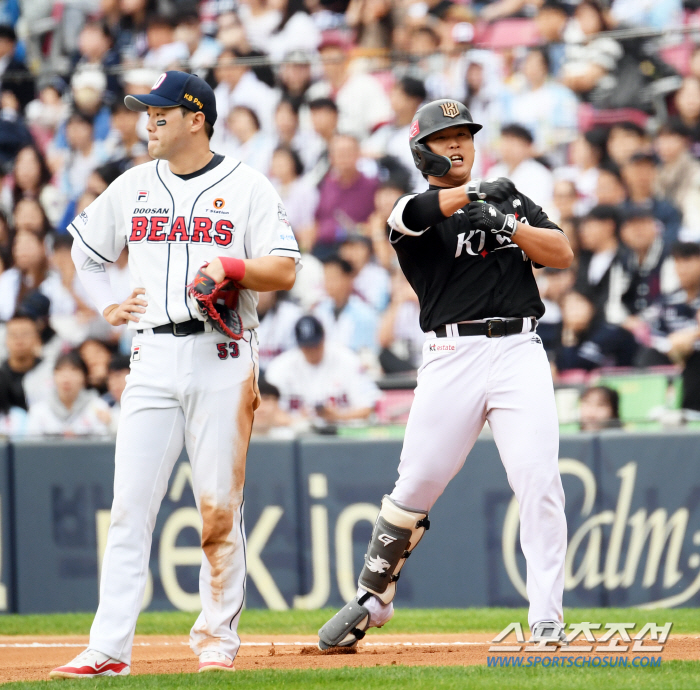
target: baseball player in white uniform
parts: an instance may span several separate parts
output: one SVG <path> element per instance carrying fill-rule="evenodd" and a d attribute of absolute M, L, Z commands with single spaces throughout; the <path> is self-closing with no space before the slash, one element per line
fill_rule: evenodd
<path fill-rule="evenodd" d="M 402 567 L 429 527 L 428 513 L 453 477 L 458 473 L 487 420 L 519 506 L 521 546 L 527 562 L 527 592 L 530 604 L 529 622 L 534 640 L 560 642 L 564 634 L 562 600 L 567 539 L 563 489 L 558 467 L 558 425 L 550 367 L 540 338 L 533 332 L 544 311 L 533 272 L 533 263 L 566 269 L 574 258 L 566 237 L 535 202 L 519 192 L 509 179 L 471 180 L 475 152 L 474 135 L 481 129 L 463 104 L 445 98 L 422 106 L 416 113 L 408 137 L 415 164 L 429 182 L 428 191 L 399 198 L 388 220 L 390 239 L 403 272 L 419 298 L 421 327 L 426 335 L 414 399 L 407 424 L 397 481 L 391 495 L 384 496 L 360 576 L 357 596 L 319 630 L 320 649 L 354 646 L 369 627 L 381 627 L 393 614 L 393 600 Z"/>
<path fill-rule="evenodd" d="M 243 604 L 246 572 L 243 497 L 246 458 L 254 412 L 258 404 L 256 316 L 257 291 L 289 290 L 294 283 L 299 251 L 279 196 L 266 178 L 237 160 L 211 153 L 209 143 L 216 117 L 215 94 L 201 78 L 181 72 L 170 71 L 160 76 L 149 94 L 125 97 L 127 107 L 148 113 L 149 153 L 155 160 L 128 170 L 70 224 L 75 264 L 97 307 L 111 325 L 125 324 L 136 331 L 116 442 L 114 495 L 108 539 L 102 567 L 99 606 L 91 630 L 88 649 L 66 665 L 51 672 L 51 677 L 86 677 L 129 674 L 134 631 L 146 583 L 153 527 L 172 470 L 184 444 L 190 459 L 195 500 L 202 519 L 200 587 L 202 611 L 191 631 L 191 648 L 199 657 L 199 671 L 231 670 L 240 642 L 236 629 Z M 204 283 L 233 285 L 240 290 L 233 328 L 222 331 L 198 306 L 195 291 Z M 126 244 L 129 250 L 132 295 L 119 305 L 113 298 L 105 265 L 115 261 Z"/>

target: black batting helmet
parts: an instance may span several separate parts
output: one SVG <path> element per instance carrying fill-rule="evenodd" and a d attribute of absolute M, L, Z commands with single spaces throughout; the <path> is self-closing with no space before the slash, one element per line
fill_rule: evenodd
<path fill-rule="evenodd" d="M 415 115 L 409 131 L 409 142 L 415 165 L 425 176 L 430 175 L 437 177 L 441 177 L 447 174 L 453 165 L 448 157 L 435 154 L 424 143 L 428 136 L 436 132 L 453 126 L 462 125 L 467 126 L 473 135 L 482 129 L 482 125 L 473 122 L 472 116 L 464 104 L 450 99 L 440 99 L 427 104 L 418 109 Z"/>

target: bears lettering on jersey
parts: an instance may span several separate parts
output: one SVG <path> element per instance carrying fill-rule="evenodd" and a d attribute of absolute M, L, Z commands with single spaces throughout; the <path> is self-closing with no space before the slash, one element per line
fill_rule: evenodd
<path fill-rule="evenodd" d="M 211 218 L 197 216 L 193 217 L 189 229 L 186 219 L 182 216 L 177 216 L 170 227 L 170 217 L 166 215 L 133 215 L 132 220 L 132 228 L 128 239 L 128 243 L 139 243 L 145 241 L 149 243 L 171 242 L 176 243 L 199 243 L 210 244 L 214 243 L 221 247 L 227 247 L 232 244 L 235 227 L 232 221 L 225 219 L 218 220 L 215 224 Z M 167 213 L 169 209 L 152 209 L 153 212 L 162 212 Z"/>

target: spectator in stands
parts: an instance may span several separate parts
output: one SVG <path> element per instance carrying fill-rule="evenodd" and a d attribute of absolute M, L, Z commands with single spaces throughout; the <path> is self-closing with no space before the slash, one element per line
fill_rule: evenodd
<path fill-rule="evenodd" d="M 542 300 L 545 307 L 545 314 L 538 320 L 537 333 L 541 339 L 545 349 L 548 353 L 552 353 L 561 345 L 562 321 L 562 313 L 561 306 L 563 298 L 572 289 L 575 279 L 575 272 L 571 268 L 563 270 L 548 268 L 546 267 L 537 272 L 536 278 Z"/>
<path fill-rule="evenodd" d="M 572 31 L 567 37 L 568 41 L 565 60 L 561 75 L 563 83 L 586 101 L 603 101 L 610 88 L 615 88 L 617 81 L 614 76 L 624 56 L 624 50 L 618 42 L 608 36 L 596 36 L 613 28 L 601 3 L 597 0 L 582 0 L 576 7 L 574 15 L 578 29 L 578 36 Z"/>
<path fill-rule="evenodd" d="M 52 326 L 50 320 L 51 300 L 45 295 L 37 290 L 27 293 L 18 306 L 15 316 L 31 318 L 34 322 L 40 339 L 40 357 L 47 365 L 52 368 L 59 355 L 71 346 L 61 337 L 57 333 Z"/>
<path fill-rule="evenodd" d="M 54 315 L 69 316 L 75 315 L 78 321 L 88 322 L 97 318 L 89 297 L 77 275 L 74 263 L 71 256 L 71 251 L 73 240 L 71 234 L 65 233 L 55 238 L 50 264 L 53 271 L 57 273 L 60 278 L 60 290 L 57 286 L 51 296 Z"/>
<path fill-rule="evenodd" d="M 58 128 L 68 115 L 68 105 L 62 98 L 67 86 L 64 80 L 59 76 L 46 75 L 37 79 L 37 88 L 38 96 L 28 104 L 25 110 L 26 121 L 32 132 L 35 142 L 43 149 L 54 136 Z"/>
<path fill-rule="evenodd" d="M 668 248 L 663 239 L 663 227 L 648 207 L 631 207 L 627 211 L 621 226 L 620 237 L 625 246 L 630 250 L 625 256 L 626 269 L 631 278 L 631 283 L 627 291 L 620 297 L 628 312 L 634 316 L 644 311 L 663 295 L 676 288 L 676 279 L 672 260 L 669 256 Z M 625 326 L 634 332 L 637 320 L 628 318 L 625 322 Z"/>
<path fill-rule="evenodd" d="M 350 264 L 353 270 L 354 279 L 353 284 L 353 291 L 378 312 L 382 312 L 388 304 L 391 286 L 389 272 L 374 260 L 372 249 L 372 242 L 369 237 L 359 234 L 351 234 L 340 244 L 338 255 Z"/>
<path fill-rule="evenodd" d="M 104 144 L 93 139 L 94 128 L 93 122 L 89 117 L 78 112 L 74 112 L 69 118 L 66 127 L 66 140 L 68 144 L 68 151 L 61 157 L 59 178 L 61 191 L 71 202 L 75 202 L 85 189 L 89 175 L 96 168 L 106 162 L 107 154 Z"/>
<path fill-rule="evenodd" d="M 350 69 L 349 45 L 346 39 L 338 32 L 327 32 L 319 48 L 325 78 L 310 87 L 308 93 L 309 100 L 327 97 L 333 97 L 339 109 L 339 131 L 353 135 L 359 139 L 363 139 L 378 126 L 391 120 L 392 115 L 390 102 L 380 83 L 372 75 Z"/>
<path fill-rule="evenodd" d="M 694 145 L 693 152 L 697 157 L 700 146 L 700 77 L 694 76 L 687 76 L 683 81 L 682 85 L 674 96 L 674 104 L 678 112 L 679 117 L 688 130 L 691 139 Z"/>
<path fill-rule="evenodd" d="M 698 321 L 700 312 L 700 245 L 693 243 L 678 243 L 671 249 L 680 285 L 680 289 L 670 295 L 663 297 L 642 315 L 651 328 L 650 347 L 641 352 L 637 364 L 645 366 L 675 363 L 683 365 L 683 408 L 700 410 L 700 326 Z"/>
<path fill-rule="evenodd" d="M 700 164 L 690 152 L 690 132 L 679 118 L 673 118 L 660 129 L 655 142 L 655 148 L 662 164 L 658 171 L 655 183 L 655 193 L 670 202 L 682 212 L 682 225 L 684 231 L 690 232 L 694 240 L 700 240 Z"/>
<path fill-rule="evenodd" d="M 577 134 L 577 123 L 578 101 L 573 92 L 565 86 L 549 77 L 550 69 L 549 59 L 545 49 L 538 47 L 529 50 L 522 66 L 522 82 L 517 86 L 504 89 L 500 101 L 500 114 L 502 122 L 520 124 L 534 136 L 534 148 L 538 155 L 546 155 L 553 164 L 561 165 L 566 161 L 566 146 L 575 139 Z"/>
<path fill-rule="evenodd" d="M 278 86 L 281 96 L 280 100 L 290 100 L 298 110 L 306 101 L 306 93 L 312 83 L 310 59 L 310 54 L 302 50 L 294 50 L 284 55 L 284 62 L 280 66 L 277 74 Z"/>
<path fill-rule="evenodd" d="M 539 33 L 545 43 L 550 65 L 550 72 L 554 77 L 558 77 L 564 64 L 566 48 L 565 43 L 565 36 L 567 29 L 570 25 L 570 18 L 573 12 L 573 7 L 568 3 L 557 0 L 545 0 L 538 10 L 535 19 Z"/>
<path fill-rule="evenodd" d="M 488 177 L 507 177 L 511 179 L 519 191 L 529 197 L 538 199 L 546 211 L 552 206 L 553 180 L 551 172 L 542 164 L 533 158 L 533 136 L 529 130 L 519 124 L 510 124 L 502 128 L 499 149 L 501 161 L 489 170 Z"/>
<path fill-rule="evenodd" d="M 28 293 L 37 289 L 50 298 L 60 289 L 60 277 L 56 273 L 49 270 L 49 263 L 43 237 L 26 230 L 21 230 L 16 233 L 13 244 L 13 252 L 14 266 L 4 271 L 0 276 L 0 320 L 5 321 L 9 320 L 15 312 L 17 307 Z"/>
<path fill-rule="evenodd" d="M 372 49 L 385 49 L 391 47 L 392 30 L 394 25 L 391 0 L 350 0 L 345 15 L 346 23 L 355 33 L 358 47 Z"/>
<path fill-rule="evenodd" d="M 107 392 L 101 396 L 110 408 L 109 412 L 105 411 L 98 412 L 98 418 L 109 425 L 110 433 L 115 434 L 117 430 L 121 407 L 121 398 L 126 386 L 126 378 L 130 371 L 130 360 L 129 356 L 116 354 L 112 358 L 109 363 L 107 382 Z"/>
<path fill-rule="evenodd" d="M 160 70 L 179 69 L 184 68 L 189 57 L 189 48 L 184 42 L 176 40 L 175 33 L 175 22 L 168 16 L 155 14 L 147 20 L 146 32 L 147 52 L 143 59 L 144 66 Z"/>
<path fill-rule="evenodd" d="M 364 234 L 372 240 L 373 253 L 378 263 L 384 268 L 389 271 L 399 263 L 396 254 L 388 239 L 387 226 L 387 220 L 398 198 L 408 191 L 398 182 L 391 178 L 380 185 L 375 193 L 374 204 L 374 210 L 364 225 Z"/>
<path fill-rule="evenodd" d="M 315 159 L 308 170 L 307 177 L 312 184 L 319 186 L 327 174 L 330 168 L 330 156 L 329 152 L 332 139 L 337 134 L 339 113 L 337 106 L 331 98 L 320 98 L 311 101 L 309 105 L 312 127 L 318 142 L 315 153 Z"/>
<path fill-rule="evenodd" d="M 248 66 L 241 63 L 240 58 L 244 57 L 244 53 L 237 49 L 225 48 L 219 57 L 215 71 L 216 78 L 218 85 L 215 90 L 218 119 L 222 123 L 226 121 L 231 110 L 237 106 L 245 106 L 254 110 L 259 120 L 260 127 L 264 132 L 272 133 L 274 129 L 274 111 L 276 103 L 276 96 L 273 90 L 266 84 L 262 82 Z M 222 129 L 216 128 L 212 140 L 212 146 L 217 146 L 220 140 L 218 134 Z"/>
<path fill-rule="evenodd" d="M 362 372 L 359 358 L 350 350 L 339 343 L 326 340 L 321 322 L 313 316 L 305 316 L 300 319 L 295 328 L 297 347 L 277 357 L 269 366 L 266 372 L 266 379 L 280 391 L 280 408 L 294 416 L 298 415 L 313 421 L 317 425 L 342 423 L 366 419 L 370 416 L 379 397 L 379 392 L 374 383 Z"/>
<path fill-rule="evenodd" d="M 556 368 L 560 372 L 576 369 L 588 371 L 602 367 L 621 366 L 632 366 L 637 348 L 633 335 L 622 327 L 606 323 L 594 324 L 595 309 L 593 303 L 580 293 L 573 291 L 565 295 L 562 301 L 562 330 L 561 345 L 555 353 Z"/>
<path fill-rule="evenodd" d="M 663 236 L 664 241 L 669 247 L 677 239 L 682 217 L 679 210 L 666 200 L 656 195 L 655 191 L 657 172 L 657 158 L 651 153 L 637 152 L 623 166 L 621 171 L 628 193 L 628 199 L 625 205 L 626 210 L 633 206 L 648 208 L 664 227 Z"/>
<path fill-rule="evenodd" d="M 289 59 L 290 55 L 303 56 L 307 61 L 309 54 L 315 52 L 322 39 L 321 28 L 311 15 L 314 11 L 322 9 L 320 5 L 302 0 L 278 0 L 278 5 L 283 12 L 282 17 L 265 49 L 274 60 Z"/>
<path fill-rule="evenodd" d="M 422 348 L 425 341 L 425 335 L 419 325 L 419 315 L 420 309 L 417 296 L 401 270 L 396 269 L 392 277 L 391 301 L 382 316 L 378 336 L 381 349 L 379 361 L 383 371 L 388 374 L 418 370 L 422 362 Z"/>
<path fill-rule="evenodd" d="M 174 39 L 187 47 L 188 53 L 187 64 L 192 72 L 203 78 L 207 77 L 210 69 L 216 64 L 221 47 L 214 38 L 203 33 L 198 13 L 193 10 L 186 9 L 177 15 Z"/>
<path fill-rule="evenodd" d="M 109 365 L 112 359 L 113 354 L 109 347 L 103 342 L 96 339 L 91 338 L 84 341 L 78 348 L 79 353 L 87 368 L 87 374 L 86 385 L 94 389 L 101 395 L 107 392 L 107 384 L 109 369 Z"/>
<path fill-rule="evenodd" d="M 31 232 L 39 236 L 43 237 L 50 233 L 53 229 L 43 207 L 38 199 L 28 196 L 19 200 L 14 207 L 13 211 L 14 219 L 15 232 L 26 231 Z"/>
<path fill-rule="evenodd" d="M 360 152 L 358 140 L 348 134 L 338 134 L 331 141 L 329 156 L 331 167 L 329 173 L 321 183 L 319 202 L 316 212 L 316 225 L 314 247 L 314 254 L 322 259 L 337 250 L 338 245 L 348 234 L 356 229 L 357 224 L 365 222 L 373 211 L 373 197 L 378 185 L 377 180 L 365 177 L 357 168 Z"/>
<path fill-rule="evenodd" d="M 319 191 L 302 174 L 303 170 L 301 161 L 297 153 L 292 149 L 286 146 L 278 146 L 273 153 L 270 170 L 270 177 L 282 200 L 290 223 L 302 251 L 310 251 L 313 244 L 314 233 L 315 215 L 319 200 Z"/>
<path fill-rule="evenodd" d="M 8 25 L 0 25 L 0 89 L 4 92 L 8 92 L 12 94 L 18 103 L 20 112 L 24 111 L 27 105 L 34 97 L 34 82 L 32 76 L 24 62 L 16 56 L 17 38 L 14 28 Z M 3 79 L 4 73 L 13 74 L 12 78 Z"/>
<path fill-rule="evenodd" d="M 105 143 L 108 155 L 111 160 L 132 159 L 147 155 L 147 143 L 142 140 L 137 129 L 141 113 L 127 109 L 122 98 L 117 98 L 111 106 L 111 128 Z"/>
<path fill-rule="evenodd" d="M 28 316 L 12 316 L 6 326 L 6 338 L 7 358 L 0 366 L 0 411 L 6 413 L 14 407 L 26 410 L 37 401 L 45 397 L 50 387 L 51 369 L 40 357 L 41 343 L 36 323 Z"/>
<path fill-rule="evenodd" d="M 58 358 L 54 368 L 54 390 L 50 391 L 47 398 L 30 405 L 26 432 L 30 435 L 44 435 L 69 437 L 83 435 L 107 435 L 109 431 L 109 422 L 104 420 L 109 418 L 109 405 L 97 395 L 96 391 L 86 390 L 87 369 L 79 354 L 74 350 Z"/>
<path fill-rule="evenodd" d="M 325 289 L 328 297 L 319 303 L 314 310 L 314 314 L 324 326 L 329 342 L 338 343 L 357 352 L 364 350 L 377 352 L 377 332 L 378 320 L 375 310 L 353 292 L 354 275 L 352 267 L 348 262 L 336 255 L 331 255 L 324 263 Z"/>
<path fill-rule="evenodd" d="M 31 145 L 21 149 L 14 161 L 12 181 L 14 186 L 5 186 L 2 191 L 2 197 L 3 207 L 8 211 L 14 208 L 21 199 L 26 198 L 37 199 L 41 205 L 52 226 L 57 224 L 64 210 L 65 200 L 57 187 L 50 183 L 52 176 L 44 157 L 35 146 Z"/>
<path fill-rule="evenodd" d="M 610 162 L 602 165 L 598 170 L 596 189 L 596 197 L 597 205 L 610 206 L 616 207 L 623 204 L 627 198 L 627 191 L 623 181 L 621 173 L 618 167 L 614 163 Z"/>
<path fill-rule="evenodd" d="M 81 30 L 78 39 L 78 51 L 73 57 L 73 71 L 79 71 L 87 67 L 103 71 L 106 75 L 106 89 L 111 99 L 116 99 L 120 91 L 119 77 L 117 72 L 119 65 L 119 56 L 113 48 L 114 39 L 107 25 L 101 21 L 88 21 Z"/>
<path fill-rule="evenodd" d="M 414 191 L 423 191 L 427 188 L 427 184 L 421 173 L 415 166 L 410 149 L 406 144 L 409 137 L 409 128 L 416 110 L 426 98 L 426 90 L 422 81 L 411 77 L 405 76 L 394 85 L 390 93 L 391 106 L 394 112 L 394 120 L 378 128 L 365 142 L 363 146 L 363 153 L 376 159 L 385 156 L 392 156 L 402 163 L 411 174 Z"/>
<path fill-rule="evenodd" d="M 619 416 L 619 396 L 616 390 L 605 386 L 594 386 L 585 390 L 580 399 L 579 408 L 579 426 L 581 431 L 588 432 L 598 432 L 608 429 L 616 429 L 622 426 Z"/>
<path fill-rule="evenodd" d="M 286 293 L 272 291 L 259 293 L 257 311 L 260 324 L 257 331 L 260 343 L 259 352 L 259 369 L 264 372 L 274 358 L 294 347 L 296 343 L 295 338 L 294 328 L 299 319 L 303 316 L 303 311 L 299 306 L 286 297 Z"/>
<path fill-rule="evenodd" d="M 4 173 L 10 167 L 19 150 L 24 147 L 33 143 L 32 137 L 22 117 L 20 103 L 10 90 L 0 92 L 0 171 Z"/>
<path fill-rule="evenodd" d="M 154 0 L 131 0 L 127 2 L 118 3 L 119 12 L 114 14 L 118 19 L 118 24 L 111 29 L 116 36 L 115 47 L 123 62 L 135 61 L 143 57 L 147 49 L 146 36 L 146 24 L 148 16 L 154 12 L 156 3 Z"/>
<path fill-rule="evenodd" d="M 226 128 L 233 138 L 224 146 L 220 148 L 222 153 L 231 155 L 264 174 L 268 174 L 274 146 L 273 138 L 261 130 L 260 121 L 255 111 L 247 106 L 237 105 L 231 111 L 226 121 Z"/>
<path fill-rule="evenodd" d="M 571 165 L 555 171 L 567 179 L 571 179 L 574 183 L 583 208 L 583 212 L 587 212 L 596 202 L 596 191 L 600 165 L 604 155 L 606 132 L 596 129 L 578 135 L 569 148 Z"/>
<path fill-rule="evenodd" d="M 550 214 L 553 220 L 558 223 L 563 220 L 568 220 L 574 218 L 577 214 L 578 197 L 575 181 L 565 178 L 555 179 L 553 186 L 553 212 Z"/>
<path fill-rule="evenodd" d="M 575 286 L 577 291 L 586 297 L 594 306 L 595 325 L 607 321 L 611 323 L 621 323 L 627 314 L 620 310 L 618 297 L 625 293 L 630 283 L 630 277 L 624 267 L 624 249 L 620 247 L 619 234 L 620 215 L 616 207 L 604 206 L 596 206 L 582 219 L 579 236 L 581 248 Z"/>
<path fill-rule="evenodd" d="M 292 439 L 296 435 L 292 417 L 280 407 L 280 392 L 277 387 L 268 382 L 265 378 L 260 378 L 258 386 L 260 397 L 260 404 L 255 413 L 252 431 L 252 436 L 265 437 L 280 440 Z"/>
<path fill-rule="evenodd" d="M 631 158 L 635 154 L 649 149 L 649 141 L 643 128 L 637 124 L 629 121 L 613 124 L 609 132 L 606 145 L 606 151 L 609 158 L 614 164 L 620 167 L 627 163 Z"/>

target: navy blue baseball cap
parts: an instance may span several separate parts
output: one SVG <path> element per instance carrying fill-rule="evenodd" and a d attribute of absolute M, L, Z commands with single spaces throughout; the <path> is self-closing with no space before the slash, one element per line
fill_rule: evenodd
<path fill-rule="evenodd" d="M 314 315 L 305 315 L 299 319 L 295 326 L 295 333 L 297 344 L 301 347 L 310 347 L 318 345 L 324 338 L 324 330 L 320 321 Z"/>
<path fill-rule="evenodd" d="M 171 70 L 161 74 L 153 86 L 149 94 L 137 95 L 127 95 L 124 100 L 126 107 L 134 111 L 146 111 L 149 106 L 159 106 L 165 108 L 177 107 L 182 106 L 194 112 L 202 112 L 207 122 L 214 126 L 217 118 L 216 102 L 214 92 L 210 86 L 198 76 L 175 70 Z"/>

